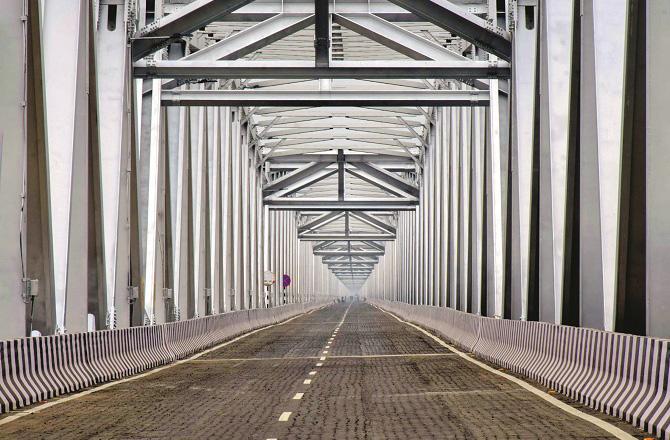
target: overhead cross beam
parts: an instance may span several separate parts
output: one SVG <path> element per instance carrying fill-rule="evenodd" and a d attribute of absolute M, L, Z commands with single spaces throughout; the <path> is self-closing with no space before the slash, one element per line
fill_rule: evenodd
<path fill-rule="evenodd" d="M 386 231 L 391 234 L 396 234 L 396 228 L 371 215 L 367 214 L 363 212 L 355 212 L 351 214 L 353 216 L 361 221 L 374 227 L 380 230 Z"/>
<path fill-rule="evenodd" d="M 320 234 L 314 233 L 307 233 L 299 236 L 298 239 L 305 241 L 320 241 L 324 240 L 345 241 L 368 241 L 372 240 L 377 241 L 393 241 L 396 239 L 396 235 L 378 234 L 342 234 L 324 233 Z"/>
<path fill-rule="evenodd" d="M 312 13 L 314 9 L 314 0 L 292 0 L 290 1 L 256 1 L 239 9 L 233 13 L 217 19 L 217 21 L 234 22 L 257 22 L 265 20 L 281 13 Z M 423 20 L 405 9 L 387 2 L 373 1 L 369 2 L 357 1 L 337 2 L 337 12 L 342 13 L 371 13 L 393 22 L 418 22 Z M 483 4 L 476 4 L 466 1 L 464 5 L 470 11 L 474 13 L 486 13 L 489 5 Z"/>
<path fill-rule="evenodd" d="M 385 170 L 372 164 L 363 162 L 353 162 L 352 165 L 361 171 L 381 180 L 387 184 L 415 197 L 419 197 L 419 187 L 416 185 L 407 181 L 396 174 Z"/>
<path fill-rule="evenodd" d="M 339 219 L 344 215 L 344 211 L 335 211 L 323 214 L 303 225 L 298 227 L 298 233 L 300 234 L 304 233 L 320 228 L 329 224 Z"/>
<path fill-rule="evenodd" d="M 281 189 L 299 182 L 301 180 L 325 168 L 330 164 L 327 162 L 313 162 L 280 178 L 266 184 L 263 188 L 264 195 L 269 195 Z"/>
<path fill-rule="evenodd" d="M 372 14 L 365 13 L 363 14 L 333 14 L 333 21 L 338 24 L 389 48 L 416 60 L 453 61 L 469 61 L 469 59 L 438 44 L 428 40 L 414 33 Z"/>
<path fill-rule="evenodd" d="M 363 181 L 395 196 L 400 197 L 405 197 L 411 195 L 401 191 L 394 187 L 389 185 L 382 181 L 364 173 L 362 173 L 352 169 L 346 169 L 347 173 Z"/>
<path fill-rule="evenodd" d="M 506 31 L 497 27 L 496 25 L 473 14 L 468 12 L 461 7 L 446 0 L 388 0 L 392 3 L 402 7 L 424 20 L 450 31 L 477 46 L 507 61 L 511 61 L 512 55 L 511 35 Z"/>
<path fill-rule="evenodd" d="M 322 170 L 317 170 L 310 174 L 303 177 L 292 183 L 286 183 L 285 187 L 271 194 L 267 193 L 264 193 L 265 200 L 276 200 L 283 197 L 287 197 L 303 189 L 313 185 L 335 174 L 336 170 L 320 169 Z"/>
<path fill-rule="evenodd" d="M 139 30 L 134 38 L 132 49 L 132 60 L 136 61 L 144 57 L 174 41 L 199 29 L 210 23 L 219 19 L 252 2 L 254 0 L 197 0 Z"/>
<path fill-rule="evenodd" d="M 315 23 L 315 18 L 313 14 L 294 14 L 282 13 L 243 30 L 189 55 L 181 59 L 181 61 L 189 61 L 200 60 L 204 61 L 231 60 L 239 59 L 253 52 L 290 35 Z"/>
<path fill-rule="evenodd" d="M 149 61 L 141 60 L 134 63 L 133 75 L 138 78 L 171 78 L 193 80 L 206 78 L 221 79 L 259 78 L 274 79 L 319 79 L 323 78 L 342 79 L 402 79 L 433 78 L 462 80 L 484 78 L 505 79 L 510 77 L 511 73 L 510 63 L 503 61 L 455 61 L 445 62 L 423 61 L 331 61 L 330 67 L 315 67 L 312 62 L 298 61 L 252 61 L 244 60 L 222 61 L 193 61 L 165 60 Z"/>
<path fill-rule="evenodd" d="M 413 211 L 418 204 L 418 200 L 411 200 L 387 198 L 362 198 L 345 201 L 339 201 L 335 199 L 323 198 L 291 198 L 293 199 L 267 200 L 264 203 L 272 210 L 313 211 L 386 211 L 390 210 L 399 211 Z"/>
<path fill-rule="evenodd" d="M 369 91 L 365 92 L 345 90 L 295 90 L 287 91 L 265 90 L 182 90 L 164 91 L 161 100 L 163 106 L 276 106 L 345 107 L 368 106 L 388 107 L 403 106 L 440 106 L 444 107 L 481 106 L 488 106 L 490 98 L 489 91 L 469 90 L 426 90 L 404 91 Z"/>
<path fill-rule="evenodd" d="M 409 164 L 413 162 L 405 157 L 389 155 L 387 154 L 357 154 L 345 154 L 345 162 L 352 164 L 358 162 L 365 162 L 377 164 Z M 273 158 L 273 163 L 278 164 L 284 163 L 291 164 L 296 164 L 312 162 L 327 162 L 332 163 L 336 161 L 336 156 L 332 154 L 297 154 Z"/>
<path fill-rule="evenodd" d="M 340 264 L 349 264 L 349 259 L 344 257 L 328 257 L 324 256 L 321 261 L 325 264 L 335 263 Z M 378 257 L 374 257 L 364 258 L 357 257 L 351 261 L 354 263 L 362 263 L 377 264 L 379 261 Z"/>
<path fill-rule="evenodd" d="M 315 255 L 320 256 L 374 256 L 379 257 L 384 255 L 384 251 L 372 250 L 354 250 L 350 251 L 338 250 L 320 250 L 314 252 Z"/>

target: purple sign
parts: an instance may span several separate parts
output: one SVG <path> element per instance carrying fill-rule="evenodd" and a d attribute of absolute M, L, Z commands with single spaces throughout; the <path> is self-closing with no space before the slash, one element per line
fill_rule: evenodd
<path fill-rule="evenodd" d="M 291 279 L 289 275 L 285 274 L 282 277 L 282 284 L 283 288 L 287 288 L 291 283 Z"/>

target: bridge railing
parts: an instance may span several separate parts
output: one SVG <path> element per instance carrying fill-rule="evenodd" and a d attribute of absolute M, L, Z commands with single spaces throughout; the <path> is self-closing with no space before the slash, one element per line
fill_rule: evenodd
<path fill-rule="evenodd" d="M 485 360 L 527 377 L 595 409 L 620 418 L 658 437 L 670 440 L 670 340 L 661 339 L 539 322 L 489 318 L 442 307 L 411 305 L 405 303 L 371 299 L 370 302 L 407 320 L 436 331 L 453 344 L 475 354 Z"/>
<path fill-rule="evenodd" d="M 323 298 L 307 303 L 298 303 L 269 308 L 236 311 L 160 325 L 137 327 L 122 329 L 27 338 L 0 341 L 0 414 L 97 384 L 133 375 L 143 371 L 181 359 L 241 334 L 264 326 L 277 323 L 332 302 L 331 298 Z"/>

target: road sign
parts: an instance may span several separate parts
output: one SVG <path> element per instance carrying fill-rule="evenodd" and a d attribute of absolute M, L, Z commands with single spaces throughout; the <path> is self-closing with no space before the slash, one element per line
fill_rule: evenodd
<path fill-rule="evenodd" d="M 276 281 L 275 273 L 271 271 L 265 271 L 264 274 L 264 284 L 265 286 L 269 286 L 273 285 Z"/>

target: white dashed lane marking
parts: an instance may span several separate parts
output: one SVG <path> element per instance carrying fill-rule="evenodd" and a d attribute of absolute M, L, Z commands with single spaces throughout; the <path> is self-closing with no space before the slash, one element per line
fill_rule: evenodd
<path fill-rule="evenodd" d="M 278 421 L 283 422 L 284 422 L 288 421 L 292 413 L 293 412 L 283 412 L 280 416 L 278 420 Z"/>
<path fill-rule="evenodd" d="M 346 310 L 340 322 L 327 343 L 325 347 L 327 349 L 322 352 L 324 355 L 328 354 L 328 350 L 333 342 L 336 335 L 340 327 L 344 321 L 351 307 L 351 303 Z M 291 416 L 292 412 L 283 412 L 279 417 L 278 421 L 285 422 L 289 420 Z M 304 393 L 296 393 L 292 399 L 295 400 L 302 400 Z M 304 385 L 310 385 L 313 379 L 305 379 L 303 382 Z M 315 376 L 318 372 L 313 370 L 309 372 L 309 376 Z M 325 356 L 321 356 L 319 361 L 323 361 L 327 358 Z M 315 365 L 319 367 L 323 366 L 323 362 L 320 362 Z M 275 438 L 270 438 L 266 440 L 278 440 Z"/>

